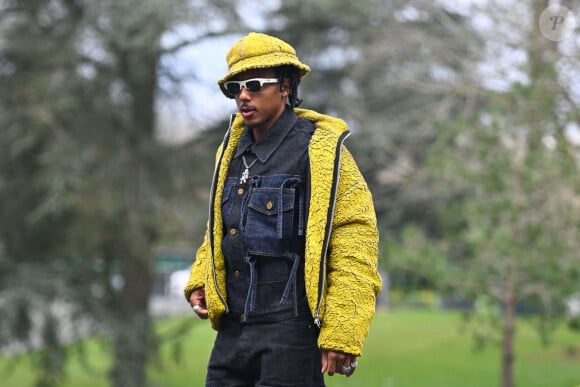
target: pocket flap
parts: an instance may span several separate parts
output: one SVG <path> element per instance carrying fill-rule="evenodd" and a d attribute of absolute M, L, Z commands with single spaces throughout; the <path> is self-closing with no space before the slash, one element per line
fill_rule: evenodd
<path fill-rule="evenodd" d="M 254 188 L 252 191 L 249 207 L 256 211 L 269 216 L 278 214 L 278 210 L 280 195 L 279 196 L 280 189 Z M 286 212 L 294 208 L 295 189 L 283 189 L 282 196 L 282 211 Z"/>

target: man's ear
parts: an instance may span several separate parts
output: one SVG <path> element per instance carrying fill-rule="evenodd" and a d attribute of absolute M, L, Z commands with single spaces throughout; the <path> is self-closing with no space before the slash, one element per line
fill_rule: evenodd
<path fill-rule="evenodd" d="M 290 85 L 290 80 L 285 78 L 280 88 L 283 96 L 286 97 L 290 94 L 291 90 Z"/>

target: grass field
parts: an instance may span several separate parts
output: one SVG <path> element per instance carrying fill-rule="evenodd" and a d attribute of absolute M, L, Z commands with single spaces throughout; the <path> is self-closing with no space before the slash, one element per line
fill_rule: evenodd
<path fill-rule="evenodd" d="M 376 387 L 492 387 L 499 386 L 500 370 L 500 353 L 498 348 L 490 346 L 481 351 L 474 351 L 471 337 L 461 332 L 461 318 L 456 312 L 420 311 L 407 311 L 379 312 L 375 318 L 356 374 L 349 379 L 337 375 L 325 378 L 329 387 L 347 386 Z M 552 338 L 552 344 L 547 347 L 542 346 L 536 334 L 526 321 L 519 321 L 516 348 L 516 387 L 580 387 L 580 334 L 561 328 Z M 188 318 L 192 331 L 180 341 L 183 345 L 180 363 L 172 361 L 175 349 L 169 338 L 162 343 L 163 349 L 158 366 L 152 365 L 149 370 L 153 385 L 163 387 L 202 386 L 207 362 L 215 334 L 204 321 Z M 68 380 L 62 387 L 104 387 L 108 385 L 106 375 L 109 362 L 106 353 L 94 339 L 88 345 L 88 361 L 93 370 L 89 372 L 77 361 L 73 360 L 68 370 Z M 34 365 L 25 360 L 8 375 L 0 375 L 2 387 L 15 387 L 32 386 Z M 184 320 L 171 320 L 159 324 L 160 332 L 168 332 Z M 0 366 L 7 365 L 7 359 L 0 359 Z"/>

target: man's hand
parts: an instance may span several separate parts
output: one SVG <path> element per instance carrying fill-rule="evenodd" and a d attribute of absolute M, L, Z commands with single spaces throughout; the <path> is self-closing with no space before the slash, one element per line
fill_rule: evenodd
<path fill-rule="evenodd" d="M 205 293 L 205 288 L 198 288 L 193 291 L 190 296 L 190 304 L 195 313 L 202 319 L 208 319 L 209 315 L 206 304 Z"/>
<path fill-rule="evenodd" d="M 322 368 L 321 372 L 323 373 L 327 372 L 329 376 L 333 376 L 336 373 L 343 374 L 348 377 L 352 375 L 355 371 L 357 366 L 356 357 L 352 355 L 339 352 L 331 351 L 327 350 L 323 350 L 322 355 Z"/>

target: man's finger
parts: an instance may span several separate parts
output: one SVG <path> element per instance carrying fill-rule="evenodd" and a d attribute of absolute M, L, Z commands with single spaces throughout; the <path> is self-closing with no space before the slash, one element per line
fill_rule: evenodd
<path fill-rule="evenodd" d="M 328 354 L 326 351 L 322 351 L 322 366 L 321 373 L 324 374 L 328 369 Z"/>

